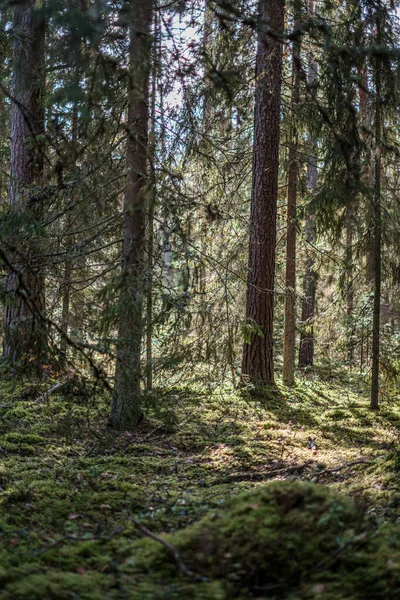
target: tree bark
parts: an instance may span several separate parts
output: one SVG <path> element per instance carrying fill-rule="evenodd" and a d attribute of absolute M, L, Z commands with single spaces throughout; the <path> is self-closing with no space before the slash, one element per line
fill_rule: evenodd
<path fill-rule="evenodd" d="M 12 87 L 10 183 L 8 200 L 11 212 L 18 216 L 20 223 L 33 221 L 40 222 L 42 215 L 42 203 L 40 197 L 40 187 L 42 183 L 44 168 L 44 157 L 42 143 L 44 127 L 45 49 L 45 21 L 35 13 L 36 4 L 35 0 L 27 0 L 18 3 L 14 9 L 14 45 Z M 6 284 L 6 303 L 4 349 L 4 356 L 11 364 L 25 368 L 33 366 L 39 375 L 47 354 L 47 337 L 44 314 L 45 306 L 45 278 L 40 266 L 40 258 L 35 237 L 31 232 L 25 231 L 22 223 L 8 239 L 9 250 L 7 258 L 9 265 Z"/>
<path fill-rule="evenodd" d="M 346 210 L 346 281 L 346 302 L 347 326 L 349 339 L 348 348 L 348 358 L 350 369 L 353 363 L 354 355 L 353 337 L 354 331 L 353 319 L 354 299 L 353 272 L 353 219 L 351 206 L 348 206 Z"/>
<path fill-rule="evenodd" d="M 291 127 L 288 162 L 288 196 L 287 219 L 286 266 L 285 284 L 286 288 L 285 313 L 284 344 L 283 371 L 283 380 L 286 386 L 292 386 L 294 382 L 295 354 L 296 314 L 296 216 L 298 169 L 298 138 L 296 122 L 296 113 L 300 98 L 300 44 L 299 40 L 294 40 L 292 52 L 292 76 Z M 294 29 L 298 27 L 300 19 L 300 13 L 297 1 L 294 8 Z"/>
<path fill-rule="evenodd" d="M 70 316 L 70 303 L 73 268 L 73 264 L 70 255 L 74 242 L 74 237 L 71 233 L 71 214 L 68 208 L 68 202 L 73 203 L 73 197 L 66 201 L 66 233 L 67 231 L 66 247 L 65 247 L 67 255 L 64 268 L 62 290 L 62 305 L 61 328 L 65 335 L 61 337 L 60 344 L 61 362 L 66 364 L 67 358 L 67 338 L 69 334 Z M 77 151 L 78 119 L 78 108 L 75 102 L 72 110 L 71 127 L 72 130 L 71 135 L 71 153 L 73 157 L 73 167 L 76 168 Z M 78 68 L 75 66 L 77 77 L 76 83 L 79 84 L 79 78 L 80 74 Z"/>
<path fill-rule="evenodd" d="M 313 253 L 311 246 L 314 240 L 314 227 L 311 215 L 308 215 L 306 220 L 305 231 L 308 248 L 308 255 L 303 282 L 303 292 L 299 357 L 299 368 L 312 367 L 314 359 L 314 322 L 315 308 L 316 280 L 315 263 Z M 308 159 L 307 174 L 307 188 L 311 194 L 315 194 L 317 189 L 318 176 L 317 163 L 317 157 L 311 153 Z M 309 86 L 313 84 L 317 75 L 317 65 L 312 55 L 310 55 L 307 78 Z M 309 12 L 311 16 L 314 12 L 314 0 L 310 0 L 309 5 Z M 309 140 L 312 146 L 314 140 Z"/>
<path fill-rule="evenodd" d="M 253 151 L 253 165 L 248 272 L 246 307 L 246 318 L 249 336 L 244 343 L 242 365 L 242 378 L 256 385 L 266 385 L 274 383 L 273 342 L 274 291 L 276 240 L 276 222 L 278 187 L 281 89 L 282 75 L 282 44 L 279 38 L 284 29 L 284 0 L 261 0 L 259 6 L 261 18 L 258 39 L 256 67 L 255 120 Z"/>
<path fill-rule="evenodd" d="M 382 235 L 381 216 L 381 154 L 382 150 L 381 141 L 381 84 L 380 61 L 376 57 L 375 74 L 375 89 L 376 93 L 375 104 L 375 148 L 374 171 L 375 176 L 372 212 L 373 223 L 372 221 L 374 257 L 374 290 L 373 313 L 372 340 L 372 372 L 370 409 L 377 409 L 379 405 L 379 368 L 380 346 L 380 313 L 381 291 L 381 239 Z M 380 3 L 378 2 L 377 6 L 376 27 L 377 37 L 376 41 L 378 47 L 381 43 L 380 16 Z"/>
<path fill-rule="evenodd" d="M 147 189 L 149 111 L 148 106 L 151 53 L 151 27 L 153 12 L 153 1 L 132 0 L 130 7 L 130 31 L 128 97 L 126 178 L 124 208 L 123 235 L 123 260 L 119 309 L 119 324 L 114 392 L 110 418 L 110 424 L 117 428 L 135 427 L 141 419 L 140 388 L 141 345 L 143 326 L 142 314 L 144 287 L 144 253 L 146 240 L 145 217 Z"/>
<path fill-rule="evenodd" d="M 311 251 L 307 259 L 305 273 L 303 281 L 303 295 L 301 321 L 301 330 L 299 356 L 299 368 L 312 367 L 314 358 L 314 324 L 315 306 L 316 282 L 315 261 Z M 308 173 L 309 189 L 313 190 L 314 182 L 316 187 L 316 178 L 310 175 L 310 171 L 316 174 L 317 166 L 315 157 L 311 157 L 308 167 Z M 314 238 L 312 217 L 308 216 L 306 223 L 306 238 L 308 245 L 312 244 Z"/>
<path fill-rule="evenodd" d="M 157 81 L 159 74 L 159 67 L 161 59 L 161 33 L 159 24 L 156 13 L 154 20 L 154 42 L 155 48 L 153 56 L 152 81 L 151 90 L 151 104 L 150 159 L 149 163 L 151 182 L 151 192 L 149 195 L 149 199 L 147 222 L 147 269 L 146 292 L 146 390 L 151 392 L 153 385 L 153 361 L 152 348 L 153 326 L 153 280 L 154 258 L 154 218 L 157 195 L 156 186 L 155 156 L 156 148 L 156 131 L 155 127 L 156 119 L 156 103 Z"/>

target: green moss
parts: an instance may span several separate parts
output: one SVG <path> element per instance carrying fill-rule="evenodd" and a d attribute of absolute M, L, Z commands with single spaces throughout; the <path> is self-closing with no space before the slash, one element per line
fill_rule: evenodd
<path fill-rule="evenodd" d="M 397 543 L 383 523 L 397 521 L 400 492 L 396 446 L 400 411 L 395 404 L 371 415 L 367 397 L 360 396 L 355 386 L 303 380 L 290 390 L 280 386 L 256 397 L 226 389 L 205 395 L 204 390 L 178 389 L 157 393 L 150 403 L 145 403 L 146 419 L 137 431 L 115 433 L 106 426 L 110 398 L 105 394 L 93 398 L 53 395 L 45 402 L 34 402 L 51 384 L 25 386 L 0 381 L 0 565 L 0 599 L 55 598 L 99 598 L 125 600 L 167 599 L 214 600 L 250 597 L 242 570 L 248 569 L 254 598 L 320 598 L 340 600 L 344 575 L 350 580 L 346 598 L 358 597 L 361 578 L 372 590 L 370 598 L 386 599 L 387 573 L 391 571 L 394 590 L 396 586 Z M 190 568 L 208 580 L 184 578 L 170 556 L 156 543 L 144 539 L 130 520 L 132 516 L 142 521 L 153 533 L 170 535 Z M 285 482 L 263 485 L 262 476 L 278 469 L 280 478 L 300 477 L 307 481 L 316 480 L 366 501 L 371 523 L 365 520 L 352 502 L 315 485 L 307 484 L 300 490 Z M 364 456 L 372 462 L 317 477 L 320 469 L 337 467 Z M 262 573 L 252 568 L 259 563 L 272 581 L 268 589 L 257 590 L 254 581 L 264 582 Z M 359 529 L 368 536 L 343 549 L 341 545 Z M 271 492 L 276 484 L 299 501 L 291 506 L 286 492 L 280 497 Z M 317 456 L 312 455 L 307 443 L 309 436 L 317 438 Z M 340 553 L 315 570 L 331 551 Z M 286 472 L 285 467 L 306 464 L 307 468 Z M 368 567 L 378 583 L 369 584 Z M 160 427 L 162 420 L 168 419 L 169 427 Z M 349 560 L 348 571 L 342 564 Z"/>
<path fill-rule="evenodd" d="M 324 589 L 323 598 L 362 598 L 366 589 L 369 598 L 396 599 L 400 591 L 400 573 L 396 570 L 400 563 L 400 546 L 397 540 L 388 540 L 383 534 L 371 535 L 370 525 L 353 502 L 334 493 L 322 486 L 293 482 L 274 482 L 253 492 L 242 495 L 227 503 L 223 510 L 206 518 L 194 526 L 167 538 L 168 542 L 178 549 L 185 564 L 196 573 L 197 578 L 216 580 L 223 584 L 226 598 L 245 597 L 248 592 L 256 593 L 261 591 L 282 599 L 292 592 L 302 598 L 314 597 L 315 590 Z M 182 576 L 168 551 L 158 543 L 147 541 L 136 544 L 133 550 L 136 556 L 134 563 L 128 561 L 122 568 L 123 572 L 144 573 L 164 587 L 172 579 Z"/>
<path fill-rule="evenodd" d="M 103 600 L 105 597 L 110 598 L 118 598 L 117 593 L 110 593 L 105 596 L 101 586 L 106 578 L 100 574 L 93 572 L 69 573 L 65 572 L 49 571 L 49 572 L 29 574 L 22 579 L 14 582 L 10 585 L 6 586 L 0 594 L 1 600 L 41 600 L 69 600 L 72 598 L 78 598 L 84 600 Z"/>

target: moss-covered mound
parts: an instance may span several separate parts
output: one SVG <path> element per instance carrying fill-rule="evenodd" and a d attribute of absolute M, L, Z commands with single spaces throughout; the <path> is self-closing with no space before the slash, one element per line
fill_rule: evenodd
<path fill-rule="evenodd" d="M 209 516 L 193 526 L 165 538 L 177 549 L 184 564 L 195 573 L 192 581 L 181 573 L 178 578 L 182 585 L 177 585 L 177 563 L 170 552 L 159 543 L 148 540 L 138 543 L 134 550 L 134 561 L 131 557 L 120 569 L 125 575 L 129 572 L 143 578 L 137 597 L 162 598 L 207 598 L 211 599 L 250 598 L 321 598 L 325 600 L 336 599 L 396 599 L 400 597 L 400 546 L 394 531 L 375 531 L 362 512 L 350 499 L 339 496 L 323 486 L 297 482 L 273 482 L 253 492 L 247 493 L 231 500 L 220 513 Z M 150 591 L 149 578 L 154 586 Z"/>

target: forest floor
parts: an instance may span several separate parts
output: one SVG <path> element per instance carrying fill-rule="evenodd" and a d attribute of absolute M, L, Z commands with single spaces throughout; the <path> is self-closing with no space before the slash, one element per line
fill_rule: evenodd
<path fill-rule="evenodd" d="M 302 481 L 322 484 L 356 499 L 369 521 L 377 528 L 398 521 L 400 501 L 399 402 L 383 401 L 379 412 L 369 411 L 367 387 L 355 379 L 310 380 L 304 377 L 291 391 L 279 385 L 256 398 L 245 392 L 235 392 L 229 389 L 210 392 L 191 388 L 172 389 L 149 396 L 145 408 L 146 418 L 137 431 L 116 433 L 107 428 L 108 401 L 104 394 L 43 394 L 52 382 L 17 384 L 12 381 L 2 381 L 0 390 L 0 600 L 6 600 L 170 598 L 291 597 L 345 598 L 385 598 L 378 595 L 345 596 L 324 594 L 323 587 L 314 586 L 312 593 L 233 595 L 218 587 L 202 592 L 202 583 L 189 593 L 157 580 L 157 573 L 137 569 L 137 559 L 144 547 L 138 540 L 151 533 L 157 536 L 182 530 L 207 515 L 223 513 L 227 499 L 247 491 L 270 486 L 272 481 Z M 185 554 L 175 555 L 173 546 L 166 552 L 172 555 L 175 571 L 184 571 Z M 161 537 L 153 545 L 162 547 Z"/>

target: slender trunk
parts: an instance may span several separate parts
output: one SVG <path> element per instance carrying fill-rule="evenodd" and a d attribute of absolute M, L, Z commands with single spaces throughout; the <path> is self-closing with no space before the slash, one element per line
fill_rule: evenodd
<path fill-rule="evenodd" d="M 68 234 L 66 242 L 66 248 L 67 256 L 64 269 L 63 287 L 62 294 L 62 305 L 61 328 L 67 337 L 69 333 L 70 311 L 70 301 L 73 267 L 72 260 L 69 255 L 74 243 L 74 236 L 71 235 L 71 214 L 67 202 L 66 231 Z M 71 149 L 73 158 L 73 167 L 76 168 L 77 146 L 78 122 L 78 109 L 75 103 L 72 111 L 71 130 L 72 145 Z M 66 358 L 67 344 L 67 338 L 62 335 L 60 343 L 60 348 L 62 359 L 65 363 Z M 73 197 L 68 201 L 73 204 Z"/>
<path fill-rule="evenodd" d="M 362 372 L 364 363 L 364 328 L 362 323 L 361 328 L 361 336 L 360 355 L 360 372 Z"/>
<path fill-rule="evenodd" d="M 124 206 L 123 239 L 123 259 L 119 311 L 119 324 L 114 392 L 110 418 L 110 424 L 117 428 L 135 427 L 141 419 L 140 388 L 141 344 L 143 325 L 142 313 L 144 284 L 145 218 L 147 187 L 149 109 L 148 105 L 151 47 L 151 27 L 153 11 L 153 1 L 144 3 L 140 0 L 132 0 L 130 7 L 130 31 L 128 97 L 126 180 Z"/>
<path fill-rule="evenodd" d="M 375 177 L 372 212 L 373 222 L 372 221 L 373 235 L 374 261 L 374 290 L 373 313 L 372 342 L 372 373 L 370 409 L 377 409 L 379 404 L 379 367 L 380 345 L 380 312 L 381 288 L 381 179 L 381 84 L 380 61 L 376 57 L 375 80 L 376 97 L 375 102 L 375 152 L 374 169 Z M 378 1 L 377 12 L 377 46 L 380 46 L 381 41 L 380 30 L 380 7 Z"/>
<path fill-rule="evenodd" d="M 11 110 L 11 147 L 9 201 L 10 211 L 16 213 L 28 213 L 27 218 L 41 222 L 43 208 L 38 192 L 43 179 L 44 159 L 41 137 L 44 131 L 44 107 L 45 67 L 44 63 L 45 49 L 45 22 L 35 14 L 36 0 L 27 0 L 17 4 L 14 10 L 14 47 L 12 83 L 13 87 L 13 100 Z M 7 258 L 9 266 L 6 285 L 6 304 L 4 350 L 4 357 L 14 365 L 34 367 L 39 375 L 47 354 L 47 337 L 44 312 L 45 308 L 45 277 L 40 265 L 40 258 L 34 238 L 21 228 L 8 239 L 10 249 Z"/>
<path fill-rule="evenodd" d="M 353 337 L 354 332 L 353 319 L 354 298 L 353 277 L 353 220 L 351 207 L 347 207 L 346 214 L 346 273 L 347 277 L 346 288 L 346 303 L 347 325 L 349 339 L 348 348 L 348 359 L 350 368 L 351 368 L 354 356 Z"/>
<path fill-rule="evenodd" d="M 203 121 L 203 131 L 206 136 L 212 125 L 212 113 L 213 113 L 210 100 L 211 100 L 211 82 L 209 76 L 209 70 L 208 66 L 210 53 L 210 47 L 212 39 L 213 21 L 214 16 L 210 6 L 209 0 L 205 0 L 204 17 L 203 51 L 204 65 L 204 84 L 203 107 L 202 115 Z"/>
<path fill-rule="evenodd" d="M 154 31 L 155 51 L 153 57 L 152 82 L 151 93 L 151 106 L 150 157 L 149 165 L 151 180 L 151 192 L 149 195 L 148 218 L 147 237 L 148 235 L 147 248 L 147 272 L 146 313 L 146 390 L 151 392 L 153 385 L 153 368 L 152 347 L 153 325 L 153 279 L 154 257 L 154 218 L 156 199 L 156 175 L 155 168 L 156 132 L 155 128 L 156 112 L 156 102 L 157 80 L 161 58 L 159 50 L 161 47 L 160 33 L 158 21 L 156 13 L 154 20 Z"/>
<path fill-rule="evenodd" d="M 293 42 L 292 59 L 292 84 L 291 129 L 289 146 L 288 187 L 287 230 L 286 261 L 286 276 L 285 280 L 286 290 L 284 342 L 283 373 L 283 380 L 286 385 L 290 386 L 294 385 L 295 353 L 296 309 L 296 222 L 297 188 L 298 180 L 298 136 L 296 122 L 296 113 L 300 98 L 300 42 L 296 40 Z M 295 5 L 295 29 L 299 24 L 299 6 Z"/>
<path fill-rule="evenodd" d="M 0 91 L 0 139 L 5 140 L 9 134 L 9 127 L 8 123 L 9 117 L 9 110 L 5 101 L 5 95 L 2 89 Z M 7 161 L 2 153 L 0 157 L 0 204 L 6 201 L 8 178 L 7 174 L 8 166 Z M 8 57 L 7 46 L 3 43 L 0 47 L 0 68 L 4 76 L 8 76 L 8 63 L 7 59 Z M 7 21 L 7 14 L 5 9 L 0 9 L 0 31 L 4 32 Z"/>
<path fill-rule="evenodd" d="M 301 320 L 301 330 L 299 356 L 299 368 L 313 367 L 314 353 L 314 325 L 315 305 L 316 283 L 316 277 L 314 257 L 311 252 L 306 262 L 306 268 L 303 283 L 303 296 Z M 310 215 L 306 221 L 306 239 L 309 246 L 312 244 L 314 238 L 313 229 L 313 223 Z M 316 159 L 315 163 L 310 159 L 308 171 L 316 171 Z"/>
<path fill-rule="evenodd" d="M 261 20 L 258 42 L 256 64 L 255 124 L 253 148 L 253 172 L 251 205 L 247 295 L 246 302 L 246 319 L 250 334 L 243 345 L 242 377 L 256 385 L 266 385 L 274 383 L 273 344 L 274 291 L 276 239 L 276 222 L 278 183 L 282 67 L 282 45 L 279 38 L 284 28 L 284 0 L 262 0 L 259 4 Z"/>
<path fill-rule="evenodd" d="M 314 239 L 314 227 L 311 215 L 308 215 L 306 219 L 305 231 L 308 248 L 308 254 L 303 282 L 303 292 L 299 357 L 299 368 L 313 367 L 314 355 L 314 319 L 315 311 L 316 277 L 314 256 L 312 246 Z M 317 165 L 317 157 L 312 153 L 308 158 L 307 175 L 307 188 L 311 194 L 315 194 L 317 189 L 318 176 Z M 308 70 L 308 84 L 312 86 L 317 75 L 317 65 L 312 55 L 310 54 Z M 314 1 L 310 0 L 309 7 L 309 12 L 311 16 L 314 12 Z M 310 140 L 311 145 L 314 146 L 313 140 Z"/>
<path fill-rule="evenodd" d="M 360 118 L 362 129 L 362 137 L 367 153 L 365 164 L 364 180 L 369 187 L 374 188 L 375 184 L 374 161 L 374 141 L 371 132 L 373 126 L 372 119 L 371 108 L 366 65 L 364 65 L 360 72 L 360 78 L 361 84 L 359 88 Z M 369 287 L 373 287 L 374 277 L 374 245 L 373 234 L 369 228 L 366 234 L 366 267 L 365 271 L 366 277 L 366 283 Z M 366 208 L 367 218 L 367 223 L 371 222 L 373 209 L 369 201 Z"/>

